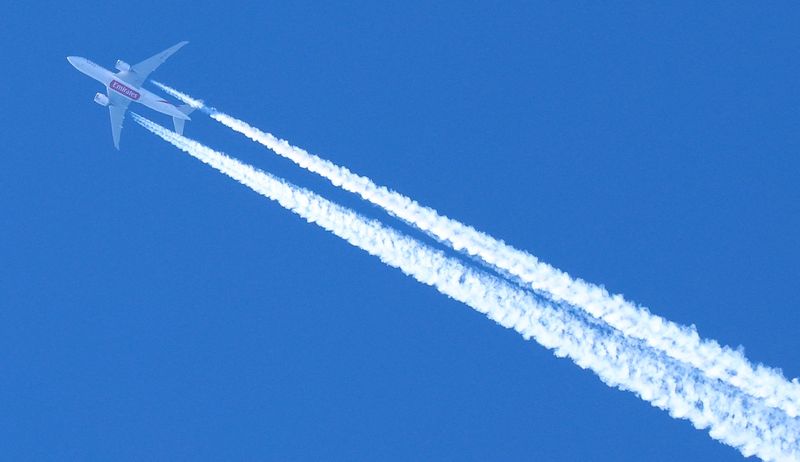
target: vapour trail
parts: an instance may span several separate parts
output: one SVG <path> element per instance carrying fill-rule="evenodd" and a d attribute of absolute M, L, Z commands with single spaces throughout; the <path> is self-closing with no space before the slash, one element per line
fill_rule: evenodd
<path fill-rule="evenodd" d="M 792 417 L 800 416 L 800 383 L 796 378 L 789 382 L 781 371 L 760 364 L 753 366 L 741 351 L 722 346 L 714 340 L 701 338 L 693 326 L 683 326 L 651 313 L 647 308 L 638 306 L 624 299 L 622 295 L 612 295 L 603 287 L 583 281 L 540 261 L 536 257 L 466 225 L 442 215 L 393 190 L 377 185 L 369 178 L 352 173 L 348 169 L 309 153 L 231 116 L 206 106 L 203 102 L 161 83 L 152 81 L 161 89 L 193 107 L 202 109 L 215 120 L 259 143 L 308 170 L 324 177 L 336 186 L 358 195 L 456 250 L 479 258 L 502 274 L 509 276 L 557 301 L 562 301 L 582 309 L 628 336 L 644 340 L 647 344 L 702 371 L 709 377 L 723 380 L 756 397 L 764 399 L 768 405 L 780 408 Z"/>
<path fill-rule="evenodd" d="M 569 356 L 579 367 L 592 369 L 606 384 L 633 392 L 656 407 L 666 410 L 674 417 L 690 420 L 698 430 L 708 428 L 712 437 L 739 449 L 745 455 L 757 455 L 766 460 L 800 460 L 800 419 L 794 419 L 733 387 L 718 380 L 707 378 L 690 367 L 649 348 L 640 341 L 628 338 L 569 306 L 554 307 L 551 303 L 504 280 L 474 269 L 374 220 L 370 220 L 304 189 L 295 186 L 164 128 L 132 112 L 133 120 L 178 148 L 274 201 L 308 221 L 316 224 L 373 255 L 389 265 L 486 315 L 505 327 L 515 329 L 527 339 L 531 337 L 560 357 Z"/>

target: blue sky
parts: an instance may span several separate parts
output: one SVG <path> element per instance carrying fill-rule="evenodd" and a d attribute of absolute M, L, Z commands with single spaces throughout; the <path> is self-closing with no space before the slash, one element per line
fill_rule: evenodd
<path fill-rule="evenodd" d="M 374 2 L 262 4 L 199 2 L 166 5 L 147 1 L 128 7 L 97 1 L 70 8 L 51 2 L 2 5 L 2 167 L 0 181 L 0 435 L 3 457 L 14 460 L 224 459 L 229 460 L 589 460 L 739 460 L 739 453 L 627 393 L 608 388 L 592 374 L 402 275 L 170 147 L 127 120 L 119 153 L 112 147 L 107 111 L 91 102 L 100 86 L 74 70 L 64 57 L 78 54 L 110 68 L 117 58 L 134 63 L 183 39 L 191 42 L 152 76 L 530 252 L 570 273 L 597 282 L 727 345 L 745 345 L 748 357 L 800 377 L 800 340 L 795 295 L 798 276 L 798 185 L 798 7 L 792 3 L 765 7 L 723 2 L 603 6 L 593 4 Z M 373 217 L 386 218 L 372 208 L 198 114 L 186 134 Z M 165 125 L 168 117 L 137 109 Z"/>

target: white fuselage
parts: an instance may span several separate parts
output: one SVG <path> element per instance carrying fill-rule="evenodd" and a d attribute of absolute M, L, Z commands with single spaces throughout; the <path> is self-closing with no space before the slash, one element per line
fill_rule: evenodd
<path fill-rule="evenodd" d="M 116 92 L 131 101 L 139 103 L 156 111 L 179 119 L 190 120 L 189 117 L 179 110 L 176 106 L 151 92 L 141 87 L 134 86 L 124 80 L 118 75 L 104 68 L 85 58 L 80 57 L 70 56 L 67 59 L 75 68 L 106 86 L 109 92 Z"/>

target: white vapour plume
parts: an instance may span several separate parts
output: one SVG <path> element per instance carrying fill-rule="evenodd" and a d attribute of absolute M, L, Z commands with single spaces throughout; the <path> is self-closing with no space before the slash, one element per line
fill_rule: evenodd
<path fill-rule="evenodd" d="M 551 303 L 500 279 L 470 267 L 405 235 L 320 197 L 166 129 L 132 112 L 133 118 L 144 127 L 185 152 L 265 196 L 308 221 L 316 224 L 373 255 L 389 265 L 486 315 L 507 328 L 513 328 L 527 338 L 532 338 L 561 357 L 570 357 L 579 367 L 592 369 L 606 384 L 633 392 L 656 407 L 666 410 L 674 417 L 690 420 L 697 429 L 708 428 L 712 437 L 737 448 L 745 455 L 757 455 L 766 460 L 797 460 L 800 456 L 799 442 L 800 422 L 727 384 L 704 376 L 685 364 L 649 348 L 640 341 L 628 338 L 569 306 L 553 307 Z"/>
<path fill-rule="evenodd" d="M 309 153 L 231 116 L 204 106 L 202 102 L 161 83 L 153 82 L 166 92 L 196 108 L 204 108 L 213 119 L 263 145 L 307 170 L 327 178 L 332 184 L 354 193 L 457 250 L 479 258 L 490 266 L 557 301 L 562 301 L 582 309 L 628 336 L 644 340 L 648 345 L 697 368 L 709 377 L 723 380 L 756 397 L 764 399 L 768 405 L 780 408 L 792 417 L 800 416 L 800 383 L 796 380 L 788 381 L 779 370 L 750 363 L 741 351 L 722 346 L 714 340 L 702 339 L 694 328 L 680 325 L 653 314 L 646 308 L 637 306 L 618 295 L 611 295 L 602 287 L 574 278 L 527 253 L 426 207 L 401 194 L 376 184 L 368 178 L 352 173 L 347 169 Z"/>

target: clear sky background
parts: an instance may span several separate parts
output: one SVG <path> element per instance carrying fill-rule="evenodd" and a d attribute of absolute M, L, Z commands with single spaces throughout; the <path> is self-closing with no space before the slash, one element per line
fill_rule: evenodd
<path fill-rule="evenodd" d="M 134 63 L 185 39 L 191 42 L 152 76 L 532 253 L 568 272 L 601 284 L 727 345 L 744 345 L 749 358 L 800 376 L 797 291 L 799 273 L 799 8 L 796 3 L 670 2 L 660 5 L 559 2 L 250 2 L 79 2 L 32 2 L 1 5 L 0 153 L 0 458 L 8 460 L 740 460 L 739 453 L 627 393 L 606 387 L 596 376 L 416 282 L 172 148 L 127 119 L 119 153 L 112 146 L 107 110 L 91 102 L 101 86 L 68 65 L 66 55 L 84 56 L 111 69 L 118 58 Z M 197 113 L 185 134 L 402 229 L 403 225 Z M 169 127 L 169 118 L 141 107 L 132 108 Z"/>

